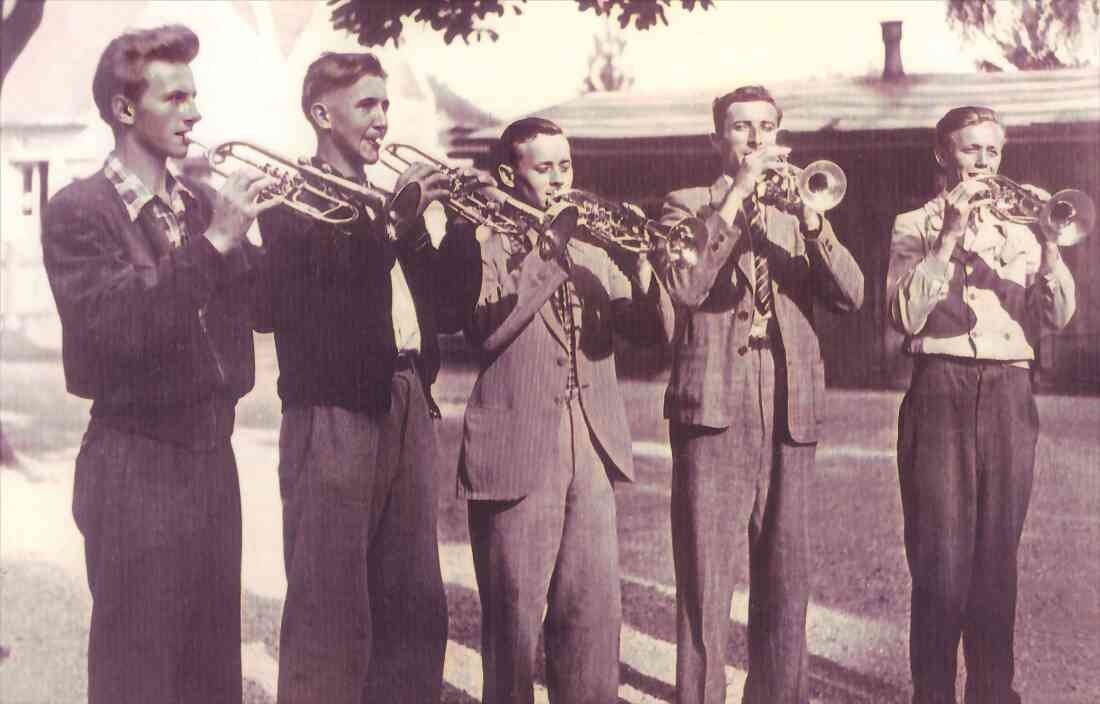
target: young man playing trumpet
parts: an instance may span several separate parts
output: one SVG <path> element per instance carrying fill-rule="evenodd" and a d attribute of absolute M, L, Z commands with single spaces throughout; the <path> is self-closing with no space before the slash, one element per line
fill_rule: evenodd
<path fill-rule="evenodd" d="M 958 642 L 962 637 L 967 671 L 966 704 L 1001 704 L 1021 701 L 1012 688 L 1014 669 L 1013 645 L 1017 583 L 1017 551 L 1030 498 L 1039 425 L 1029 370 L 1041 330 L 1065 327 L 1075 309 L 1075 285 L 1056 244 L 1039 229 L 1001 220 L 990 211 L 990 191 L 982 179 L 997 174 L 1005 146 L 1005 131 L 994 111 L 984 107 L 960 107 L 947 112 L 936 126 L 935 154 L 946 183 L 943 191 L 919 209 L 897 216 L 893 230 L 887 288 L 889 318 L 906 337 L 905 348 L 914 358 L 913 380 L 900 409 L 898 459 L 907 558 L 912 577 L 910 648 L 914 704 L 954 704 Z"/>
<path fill-rule="evenodd" d="M 140 704 L 166 701 L 199 704 L 240 704 L 242 697 L 240 596 L 241 512 L 236 462 L 230 442 L 236 402 L 254 383 L 253 342 L 245 287 L 260 261 L 244 235 L 262 206 L 256 200 L 271 180 L 258 172 L 233 174 L 219 193 L 170 171 L 166 160 L 186 157 L 189 132 L 200 119 L 190 64 L 200 48 L 194 32 L 178 25 L 125 33 L 109 42 L 96 67 L 92 90 L 97 108 L 114 133 L 115 147 L 101 170 L 62 189 L 45 208 L 43 236 L 44 263 L 62 322 L 64 371 L 69 392 L 92 400 L 91 418 L 76 461 L 73 514 L 84 537 L 89 586 L 93 600 L 88 649 L 88 701 L 92 704 Z"/>
<path fill-rule="evenodd" d="M 783 172 L 788 149 L 775 144 L 782 113 L 763 86 L 745 86 L 714 100 L 715 145 L 725 172 L 710 186 L 672 192 L 666 199 L 662 222 L 671 225 L 693 215 L 705 222 L 708 240 L 695 267 L 664 266 L 663 274 L 677 308 L 673 369 L 665 400 L 673 455 L 671 514 L 677 593 L 677 702 L 717 704 L 726 700 L 725 662 L 735 570 L 735 531 L 747 526 L 749 562 L 748 674 L 743 699 L 748 704 L 805 704 L 808 700 L 805 626 L 809 589 L 806 487 L 813 468 L 825 393 L 823 365 L 812 316 L 815 301 L 841 312 L 859 309 L 863 296 L 863 273 L 822 214 L 803 204 L 793 216 L 759 200 L 760 180 L 770 171 Z"/>
<path fill-rule="evenodd" d="M 478 248 L 471 225 L 451 224 L 438 249 L 432 244 L 421 217 L 425 203 L 448 196 L 447 177 L 426 164 L 414 164 L 399 177 L 395 191 L 414 183 L 424 192 L 419 207 L 395 221 L 381 208 L 354 202 L 360 218 L 349 225 L 326 224 L 288 209 L 271 210 L 260 219 L 262 237 L 273 261 L 263 325 L 274 332 L 280 373 L 278 385 L 283 405 L 279 469 L 288 589 L 281 630 L 278 700 L 281 704 L 431 703 L 439 700 L 448 621 L 436 535 L 439 456 L 432 419 L 440 416 L 429 390 L 441 363 L 436 332 L 458 332 L 476 301 L 480 279 Z M 313 165 L 366 186 L 363 167 L 376 161 L 388 127 L 386 73 L 371 53 L 326 53 L 310 65 L 303 83 L 302 108 L 318 136 Z"/>
<path fill-rule="evenodd" d="M 671 333 L 672 307 L 645 258 L 627 257 L 616 264 L 604 250 L 572 239 L 561 257 L 542 258 L 531 232 L 530 246 L 496 233 L 482 244 L 482 291 L 466 335 L 481 354 L 481 369 L 467 406 L 458 480 L 458 496 L 468 499 L 469 530 L 482 610 L 482 648 L 485 704 L 532 703 L 536 651 L 541 630 L 545 638 L 549 701 L 564 704 L 615 702 L 617 698 L 621 614 L 614 483 L 632 478 L 631 442 L 624 405 L 617 384 L 611 337 L 617 332 L 639 344 L 654 344 Z M 506 127 L 497 145 L 498 177 L 505 192 L 539 209 L 572 186 L 573 171 L 569 142 L 557 124 L 538 118 L 525 118 Z"/>

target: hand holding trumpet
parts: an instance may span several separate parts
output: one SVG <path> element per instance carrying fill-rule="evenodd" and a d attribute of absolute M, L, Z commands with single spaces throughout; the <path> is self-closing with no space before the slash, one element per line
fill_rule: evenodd
<path fill-rule="evenodd" d="M 745 156 L 741 163 L 737 173 L 722 205 L 723 212 L 729 208 L 731 217 L 740 208 L 743 201 L 754 193 L 764 177 L 770 171 L 779 172 L 786 168 L 787 158 L 791 151 L 790 147 L 770 144 L 755 150 Z"/>
<path fill-rule="evenodd" d="M 275 180 L 270 176 L 247 166 L 232 173 L 217 194 L 210 225 L 204 235 L 220 253 L 224 254 L 241 245 L 246 238 L 247 232 L 257 215 L 267 209 L 279 204 L 277 200 L 261 198 L 264 190 L 275 184 Z"/>
<path fill-rule="evenodd" d="M 947 195 L 945 201 L 941 238 L 948 238 L 957 241 L 963 237 L 972 220 L 976 215 L 979 209 L 987 207 L 992 204 L 993 198 L 988 186 L 981 181 L 974 179 L 970 179 L 959 182 Z"/>

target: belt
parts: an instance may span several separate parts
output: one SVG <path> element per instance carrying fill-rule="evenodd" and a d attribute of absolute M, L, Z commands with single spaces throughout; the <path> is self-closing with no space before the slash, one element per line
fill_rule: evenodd
<path fill-rule="evenodd" d="M 393 371 L 396 373 L 404 371 L 415 371 L 417 363 L 421 356 L 415 351 L 404 351 L 397 354 Z"/>
<path fill-rule="evenodd" d="M 757 350 L 770 349 L 772 348 L 772 343 L 770 337 L 748 337 L 747 346 L 751 349 Z"/>

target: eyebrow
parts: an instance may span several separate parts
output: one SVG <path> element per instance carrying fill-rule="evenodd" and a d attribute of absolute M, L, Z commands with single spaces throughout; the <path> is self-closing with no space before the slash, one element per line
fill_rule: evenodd
<path fill-rule="evenodd" d="M 378 104 L 388 105 L 389 102 L 388 98 L 371 97 L 360 99 L 355 106 L 362 107 Z"/>

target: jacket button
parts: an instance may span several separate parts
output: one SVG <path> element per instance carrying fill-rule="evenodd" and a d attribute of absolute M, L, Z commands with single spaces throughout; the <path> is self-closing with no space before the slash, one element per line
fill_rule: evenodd
<path fill-rule="evenodd" d="M 741 311 L 737 313 L 737 317 L 738 319 L 743 321 L 748 320 L 749 316 L 749 313 L 745 311 Z"/>
<path fill-rule="evenodd" d="M 557 361 L 558 366 L 563 367 L 567 365 L 568 361 L 568 359 L 564 357 L 560 357 Z"/>
<path fill-rule="evenodd" d="M 738 354 L 742 356 L 746 354 L 748 350 L 747 346 L 742 346 L 737 349 Z"/>

